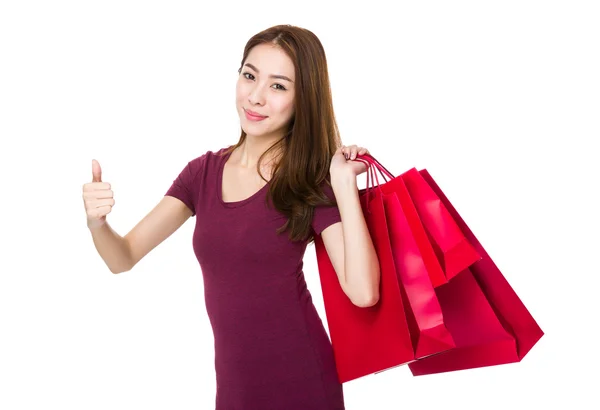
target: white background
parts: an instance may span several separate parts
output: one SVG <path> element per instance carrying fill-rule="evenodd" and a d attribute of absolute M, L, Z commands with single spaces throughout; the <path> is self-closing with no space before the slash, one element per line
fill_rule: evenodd
<path fill-rule="evenodd" d="M 85 222 L 81 185 L 91 181 L 91 159 L 96 158 L 103 167 L 103 180 L 111 183 L 117 200 L 108 222 L 123 236 L 159 201 L 188 160 L 238 141 L 239 124 L 234 105 L 235 82 L 244 44 L 257 31 L 281 23 L 303 26 L 319 36 L 327 52 L 336 113 L 345 144 L 365 145 L 395 175 L 413 166 L 428 169 L 458 209 L 546 333 L 521 363 L 415 378 L 405 366 L 344 384 L 347 409 L 460 409 L 597 408 L 599 283 L 598 148 L 600 133 L 600 16 L 592 1 L 414 2 L 361 2 L 357 3 L 303 2 L 64 1 L 13 1 L 0 5 L 0 185 L 1 189 L 0 328 L 0 409 L 212 409 L 215 391 L 212 335 L 204 305 L 202 277 L 191 247 L 192 219 L 126 274 L 112 275 L 95 250 Z M 305 275 L 319 313 L 326 323 L 313 246 L 306 252 Z"/>

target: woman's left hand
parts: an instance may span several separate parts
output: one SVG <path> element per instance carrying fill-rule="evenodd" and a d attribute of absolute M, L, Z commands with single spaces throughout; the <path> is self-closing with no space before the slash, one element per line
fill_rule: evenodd
<path fill-rule="evenodd" d="M 366 172 L 367 168 L 366 164 L 361 161 L 355 161 L 357 155 L 369 154 L 368 149 L 354 145 L 342 146 L 337 150 L 331 160 L 330 171 L 331 174 L 342 172 L 351 172 L 356 176 Z"/>

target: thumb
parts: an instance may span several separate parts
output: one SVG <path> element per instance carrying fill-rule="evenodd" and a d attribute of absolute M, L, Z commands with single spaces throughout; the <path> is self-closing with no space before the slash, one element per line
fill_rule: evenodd
<path fill-rule="evenodd" d="M 100 165 L 97 160 L 93 159 L 92 162 L 92 172 L 93 178 L 92 182 L 102 182 L 101 176 L 102 172 Z"/>

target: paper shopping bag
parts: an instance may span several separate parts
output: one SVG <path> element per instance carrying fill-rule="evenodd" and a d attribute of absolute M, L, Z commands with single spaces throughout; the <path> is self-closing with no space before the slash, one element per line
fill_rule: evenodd
<path fill-rule="evenodd" d="M 414 239 L 419 249 L 420 255 L 424 263 L 431 282 L 434 287 L 440 286 L 448 281 L 435 253 L 434 249 L 420 220 L 418 215 L 415 211 L 414 203 L 411 204 L 412 200 L 409 196 L 405 183 L 399 178 L 394 177 L 380 162 L 370 155 L 360 155 L 357 159 L 368 162 L 372 170 L 380 173 L 386 184 L 379 184 L 379 180 L 377 180 L 378 185 L 383 189 L 384 197 L 389 199 L 385 202 L 389 204 L 388 208 L 393 207 L 395 202 L 392 198 L 396 195 L 402 201 L 404 209 L 401 211 L 408 219 Z M 374 174 L 374 178 L 379 175 Z M 390 211 L 393 215 L 394 211 Z"/>
<path fill-rule="evenodd" d="M 360 202 L 367 226 L 377 254 L 380 266 L 380 291 L 378 303 L 372 307 L 362 308 L 353 304 L 342 289 L 337 275 L 330 260 L 321 235 L 315 235 L 315 249 L 328 327 L 340 382 L 344 383 L 358 378 L 404 364 L 414 360 L 414 353 L 405 315 L 404 307 L 392 254 L 382 195 L 379 190 L 360 191 Z"/>
<path fill-rule="evenodd" d="M 468 267 L 481 258 L 466 238 L 441 201 L 439 197 L 426 182 L 416 169 L 412 168 L 398 176 L 403 180 L 412 202 L 417 212 L 420 222 L 424 228 L 428 239 L 426 247 L 421 245 L 421 250 L 428 266 L 429 275 L 435 288 L 446 283 L 459 272 Z M 382 174 L 390 178 L 396 178 L 373 156 L 366 154 L 365 159 L 376 165 Z M 436 256 L 437 264 L 429 260 L 430 254 Z"/>
<path fill-rule="evenodd" d="M 465 236 L 482 258 L 467 269 L 459 274 L 448 283 L 436 289 L 446 323 L 456 343 L 456 348 L 445 352 L 410 363 L 409 367 L 414 376 L 520 362 L 544 334 L 542 330 L 486 251 L 427 171 L 421 169 L 420 173 L 438 196 L 460 228 Z"/>
<path fill-rule="evenodd" d="M 457 274 L 470 266 L 481 258 L 467 239 L 451 216 L 449 211 L 440 199 L 439 195 L 431 188 L 416 168 L 412 168 L 401 175 L 428 235 L 447 279 L 449 280 Z"/>
<path fill-rule="evenodd" d="M 439 270 L 439 265 L 434 255 L 426 234 L 402 178 L 394 178 L 383 184 L 377 184 L 381 189 L 390 238 L 392 253 L 399 281 L 409 328 L 416 358 L 421 358 L 447 350 L 455 346 L 452 337 L 444 323 L 444 316 L 432 283 L 428 269 L 434 268 Z M 373 168 L 382 171 L 376 163 L 372 163 Z"/>

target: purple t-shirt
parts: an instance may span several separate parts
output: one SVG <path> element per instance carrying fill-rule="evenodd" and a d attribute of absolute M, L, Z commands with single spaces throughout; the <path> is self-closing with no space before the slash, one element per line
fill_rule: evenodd
<path fill-rule="evenodd" d="M 203 275 L 206 309 L 214 333 L 216 383 L 216 410 L 337 410 L 344 409 L 343 389 L 337 375 L 331 343 L 314 305 L 304 277 L 302 261 L 308 242 L 291 242 L 285 232 L 278 235 L 275 230 L 285 223 L 285 216 L 265 203 L 268 184 L 247 199 L 235 202 L 224 202 L 222 198 L 222 169 L 229 155 L 221 156 L 223 148 L 216 152 L 209 152 L 188 162 L 165 194 L 177 198 L 187 205 L 196 217 L 193 239 L 193 248 Z M 316 207 L 312 223 L 313 230 L 317 234 L 332 224 L 341 221 L 337 206 Z M 325 193 L 332 199 L 334 194 L 330 187 L 324 186 Z"/>

